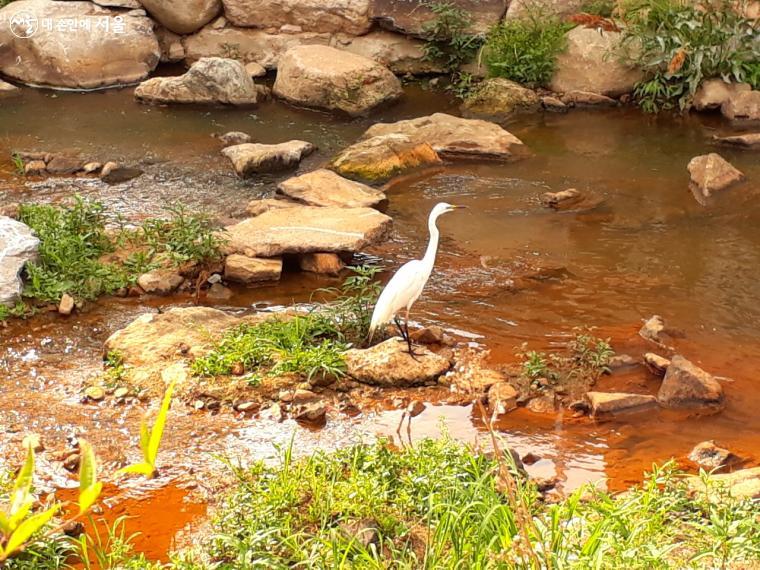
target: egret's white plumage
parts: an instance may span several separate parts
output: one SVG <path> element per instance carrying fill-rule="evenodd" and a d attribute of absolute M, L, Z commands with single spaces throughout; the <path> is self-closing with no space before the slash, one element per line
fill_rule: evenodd
<path fill-rule="evenodd" d="M 374 308 L 370 326 L 370 339 L 378 328 L 393 320 L 404 309 L 407 322 L 407 338 L 408 336 L 408 314 L 412 306 L 420 296 L 433 270 L 438 247 L 439 233 L 436 223 L 438 217 L 445 213 L 461 207 L 445 203 L 439 203 L 432 209 L 428 221 L 430 239 L 424 257 L 419 260 L 412 260 L 400 267 L 383 290 Z"/>

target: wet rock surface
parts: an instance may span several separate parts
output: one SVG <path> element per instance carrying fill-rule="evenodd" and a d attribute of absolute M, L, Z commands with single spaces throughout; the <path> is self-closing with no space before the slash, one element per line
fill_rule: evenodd
<path fill-rule="evenodd" d="M 293 140 L 284 143 L 276 144 L 267 144 L 249 143 L 230 146 L 223 149 L 222 154 L 230 160 L 238 176 L 245 178 L 258 173 L 275 172 L 295 168 L 303 158 L 313 153 L 317 148 L 307 141 Z"/>
<path fill-rule="evenodd" d="M 321 252 L 357 252 L 368 245 L 382 241 L 390 230 L 391 218 L 373 209 L 365 208 L 347 208 L 299 206 L 294 208 L 274 209 L 226 228 L 225 235 L 229 240 L 227 248 L 230 253 L 241 253 L 250 257 L 275 257 L 285 254 Z"/>
<path fill-rule="evenodd" d="M 602 417 L 627 413 L 647 411 L 657 406 L 657 400 L 654 396 L 641 394 L 621 393 L 617 392 L 613 393 L 592 391 L 587 393 L 586 395 L 590 403 L 592 416 L 597 417 Z"/>
<path fill-rule="evenodd" d="M 429 116 L 392 123 L 378 123 L 368 129 L 363 136 L 364 141 L 378 136 L 393 135 L 405 135 L 414 143 L 430 145 L 442 158 L 453 159 L 479 158 L 484 159 L 505 159 L 514 158 L 526 151 L 522 141 L 495 123 L 476 119 L 465 119 L 442 113 L 436 113 Z"/>
<path fill-rule="evenodd" d="M 743 181 L 745 177 L 743 173 L 734 167 L 720 155 L 716 153 L 712 153 L 705 155 L 697 156 L 690 161 L 687 168 L 690 176 L 690 186 L 696 197 L 710 198 L 714 193 L 723 191 Z"/>
<path fill-rule="evenodd" d="M 360 183 L 343 178 L 331 170 L 321 169 L 303 175 L 286 180 L 278 185 L 278 192 L 289 198 L 308 205 L 315 206 L 358 207 L 373 207 L 386 200 L 385 194 L 381 191 Z"/>
<path fill-rule="evenodd" d="M 745 134 L 720 137 L 715 138 L 716 142 L 723 145 L 741 148 L 752 149 L 760 149 L 760 132 L 750 133 Z"/>
<path fill-rule="evenodd" d="M 0 44 L 6 47 L 0 51 L 0 73 L 27 84 L 80 89 L 90 89 L 128 84 L 143 80 L 158 64 L 160 57 L 159 45 L 153 30 L 153 22 L 148 18 L 135 12 L 125 12 L 101 7 L 86 1 L 51 2 L 44 0 L 18 0 L 0 10 Z M 53 27 L 53 30 L 32 34 L 29 38 L 18 37 L 12 33 L 9 21 L 12 16 L 21 11 L 33 13 L 39 21 L 58 21 L 72 18 L 91 23 L 88 33 L 72 33 L 65 27 Z M 117 34 L 113 28 L 116 16 L 123 19 L 124 31 Z M 107 18 L 110 26 L 95 26 L 100 18 Z"/>
<path fill-rule="evenodd" d="M 26 263 L 36 258 L 39 245 L 39 240 L 28 226 L 16 220 L 6 216 L 0 216 L 0 305 L 12 306 L 19 300 L 23 288 L 23 284 L 20 275 Z"/>
<path fill-rule="evenodd" d="M 279 61 L 277 77 L 273 90 L 275 95 L 293 104 L 345 112 L 351 116 L 365 115 L 374 108 L 391 102 L 399 98 L 403 93 L 400 82 L 390 70 L 378 63 L 362 56 L 325 46 L 304 46 L 290 49 Z"/>
<path fill-rule="evenodd" d="M 689 454 L 689 460 L 697 464 L 699 467 L 709 471 L 717 470 L 721 470 L 741 462 L 741 459 L 729 450 L 720 446 L 714 441 L 705 441 L 696 445 Z"/>
<path fill-rule="evenodd" d="M 744 91 L 732 96 L 721 105 L 721 113 L 726 117 L 733 120 L 755 121 L 760 120 L 760 91 L 753 90 L 751 91 Z"/>
<path fill-rule="evenodd" d="M 352 349 L 345 353 L 347 373 L 350 377 L 360 382 L 367 384 L 386 387 L 402 387 L 417 386 L 433 383 L 452 366 L 449 360 L 430 351 L 426 348 L 415 346 L 416 358 L 409 354 L 406 342 L 398 338 L 391 338 L 368 349 Z"/>
<path fill-rule="evenodd" d="M 416 141 L 404 134 L 387 134 L 372 137 L 354 144 L 340 152 L 331 162 L 330 167 L 338 173 L 348 178 L 371 182 L 380 182 L 388 180 L 394 176 L 418 169 L 438 165 L 442 162 L 435 150 L 428 143 Z"/>
<path fill-rule="evenodd" d="M 135 90 L 135 97 L 141 102 L 171 104 L 209 104 L 256 105 L 259 95 L 259 91 L 248 73 L 240 62 L 230 59 L 210 57 L 201 59 L 192 65 L 186 73 L 178 77 L 157 77 L 144 81 Z"/>
<path fill-rule="evenodd" d="M 657 396 L 658 402 L 663 406 L 669 408 L 695 408 L 718 409 L 722 408 L 724 404 L 724 394 L 722 385 L 711 375 L 681 356 L 676 354 L 671 360 Z"/>
<path fill-rule="evenodd" d="M 537 112 L 541 107 L 541 100 L 537 93 L 514 82 L 503 78 L 495 78 L 486 80 L 476 86 L 466 99 L 463 105 L 464 112 L 475 115 L 489 117 L 508 117 L 515 114 Z"/>

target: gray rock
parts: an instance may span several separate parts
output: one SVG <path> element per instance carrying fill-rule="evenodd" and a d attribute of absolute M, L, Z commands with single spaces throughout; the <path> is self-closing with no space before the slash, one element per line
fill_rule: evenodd
<path fill-rule="evenodd" d="M 222 154 L 230 160 L 237 174 L 241 177 L 248 177 L 257 173 L 275 172 L 295 168 L 302 159 L 315 151 L 316 147 L 307 141 L 293 140 L 284 143 L 276 144 L 267 144 L 249 143 L 230 146 L 222 150 Z"/>
<path fill-rule="evenodd" d="M 20 275 L 26 263 L 36 258 L 39 245 L 39 240 L 28 226 L 7 216 L 0 216 L 0 305 L 13 306 L 20 298 L 23 287 Z"/>
<path fill-rule="evenodd" d="M 658 403 L 663 406 L 669 408 L 698 408 L 721 409 L 724 404 L 724 394 L 722 386 L 715 378 L 680 355 L 676 355 L 671 360 L 657 396 Z"/>
<path fill-rule="evenodd" d="M 140 102 L 170 104 L 210 104 L 253 105 L 257 103 L 259 92 L 243 64 L 236 60 L 216 57 L 201 58 L 183 75 L 176 77 L 155 77 L 141 83 L 135 90 L 135 96 Z"/>

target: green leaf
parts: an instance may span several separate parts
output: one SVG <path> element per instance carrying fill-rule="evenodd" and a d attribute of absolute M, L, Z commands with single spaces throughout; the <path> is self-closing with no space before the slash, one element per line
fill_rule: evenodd
<path fill-rule="evenodd" d="M 10 537 L 3 551 L 2 559 L 7 559 L 18 550 L 25 546 L 30 537 L 31 537 L 49 522 L 59 509 L 59 505 L 56 505 L 45 511 L 37 514 L 30 517 L 20 524 Z"/>
<path fill-rule="evenodd" d="M 178 376 L 175 370 L 171 368 L 164 371 L 163 378 L 171 377 L 170 381 L 163 399 L 155 424 L 151 430 L 148 448 L 148 462 L 155 467 L 157 457 L 160 445 L 163 435 L 174 389 Z"/>
<path fill-rule="evenodd" d="M 80 438 L 79 443 L 80 450 L 79 495 L 79 505 L 80 515 L 89 510 L 100 495 L 102 488 L 102 483 L 97 481 L 97 462 L 93 447 L 86 441 Z"/>
<path fill-rule="evenodd" d="M 10 508 L 9 513 L 11 517 L 25 506 L 29 499 L 29 493 L 32 484 L 35 464 L 34 452 L 31 445 L 27 445 L 27 454 L 25 462 L 14 483 L 14 487 L 11 495 Z"/>

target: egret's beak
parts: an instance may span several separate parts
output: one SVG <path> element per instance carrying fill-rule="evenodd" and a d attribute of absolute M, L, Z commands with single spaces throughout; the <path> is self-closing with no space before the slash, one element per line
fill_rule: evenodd
<path fill-rule="evenodd" d="M 452 205 L 452 209 L 469 209 L 469 206 L 463 205 Z"/>

